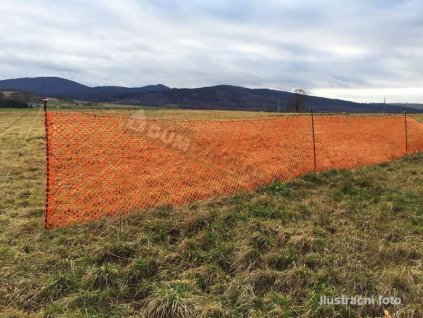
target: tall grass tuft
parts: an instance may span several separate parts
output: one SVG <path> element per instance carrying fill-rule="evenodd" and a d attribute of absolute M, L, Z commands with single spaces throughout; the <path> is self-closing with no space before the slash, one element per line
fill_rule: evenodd
<path fill-rule="evenodd" d="M 191 285 L 189 281 L 176 280 L 169 282 L 155 285 L 151 294 L 145 301 L 146 302 L 145 313 L 146 317 L 155 318 L 166 318 L 179 317 L 183 318 L 198 317 L 198 310 L 197 312 L 198 302 L 197 297 L 192 294 L 191 289 Z"/>

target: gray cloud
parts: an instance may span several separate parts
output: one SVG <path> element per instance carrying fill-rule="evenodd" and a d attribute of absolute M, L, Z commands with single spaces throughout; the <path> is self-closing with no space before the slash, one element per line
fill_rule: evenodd
<path fill-rule="evenodd" d="M 252 87 L 265 87 L 286 90 L 302 87 L 315 94 L 364 101 L 380 101 L 385 95 L 392 101 L 423 102 L 422 60 L 423 56 L 423 1 L 343 1 L 327 0 L 317 1 L 235 0 L 231 1 L 215 0 L 202 1 L 162 0 L 151 1 L 121 0 L 90 1 L 86 0 L 55 1 L 51 0 L 2 0 L 0 33 L 4 35 L 0 44 L 0 78 L 13 78 L 27 76 L 61 76 L 90 85 L 115 85 L 138 86 L 156 83 L 162 83 L 175 87 L 194 87 L 224 83 Z"/>

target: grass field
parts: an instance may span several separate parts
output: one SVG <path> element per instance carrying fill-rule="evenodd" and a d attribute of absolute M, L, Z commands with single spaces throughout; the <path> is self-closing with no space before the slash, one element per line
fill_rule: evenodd
<path fill-rule="evenodd" d="M 35 109 L 27 116 L 2 134 L 4 128 L 22 115 L 24 110 L 0 110 L 0 311 L 6 317 L 140 317 L 296 317 L 372 317 L 383 316 L 385 308 L 395 317 L 421 317 L 423 313 L 423 154 L 417 155 L 388 164 L 348 171 L 328 171 L 318 175 L 310 174 L 286 183 L 274 183 L 253 193 L 242 193 L 231 197 L 211 200 L 179 208 L 164 206 L 122 217 L 94 222 L 90 224 L 49 231 L 43 230 L 44 178 L 44 133 L 42 112 L 37 119 Z M 344 307 L 318 304 L 320 295 L 333 296 L 392 296 L 401 298 L 402 305 L 393 307 L 376 305 Z M 175 118 L 227 118 L 232 113 L 172 110 L 164 115 Z M 257 113 L 246 113 L 246 117 L 255 117 Z M 27 134 L 27 144 L 19 149 Z"/>
<path fill-rule="evenodd" d="M 119 113 L 128 116 L 141 109 L 148 118 L 162 119 L 185 120 L 212 119 L 217 120 L 244 119 L 259 118 L 264 117 L 275 116 L 275 113 L 263 112 L 240 111 L 208 110 L 192 110 L 172 108 L 148 107 L 143 107 L 131 105 L 122 105 L 106 103 L 97 104 L 92 106 L 88 103 L 80 104 L 76 106 L 69 102 L 53 99 L 49 103 L 51 110 L 61 110 L 66 111 L 75 109 L 75 107 L 79 108 L 79 111 L 100 113 L 104 110 L 103 112 L 112 113 Z"/>

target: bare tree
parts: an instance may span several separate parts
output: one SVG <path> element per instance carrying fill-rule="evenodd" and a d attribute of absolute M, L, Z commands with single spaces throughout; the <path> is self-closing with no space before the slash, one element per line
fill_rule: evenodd
<path fill-rule="evenodd" d="M 5 98 L 5 96 L 3 92 L 0 92 L 0 100 L 6 99 Z"/>
<path fill-rule="evenodd" d="M 298 88 L 293 91 L 294 95 L 292 99 L 289 103 L 288 105 L 288 109 L 289 111 L 293 111 L 297 113 L 302 111 L 304 107 L 304 104 L 307 98 L 306 92 L 304 89 Z"/>

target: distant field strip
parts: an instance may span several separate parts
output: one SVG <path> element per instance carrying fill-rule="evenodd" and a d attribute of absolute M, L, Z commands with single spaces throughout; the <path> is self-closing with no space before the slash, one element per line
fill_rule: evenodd
<path fill-rule="evenodd" d="M 99 114 L 51 111 L 47 113 L 48 167 L 46 226 L 50 228 L 93 220 L 108 215 L 117 215 L 164 204 L 179 205 L 220 195 L 225 195 L 244 190 L 250 190 L 273 181 L 290 179 L 315 169 L 315 163 L 318 171 L 334 168 L 350 168 L 374 164 L 402 157 L 406 152 L 411 153 L 423 150 L 423 125 L 411 118 L 404 120 L 404 116 L 356 116 L 324 115 L 314 116 L 315 144 L 310 115 L 305 115 L 225 121 L 213 120 L 195 120 L 191 121 L 156 119 L 107 113 Z"/>

